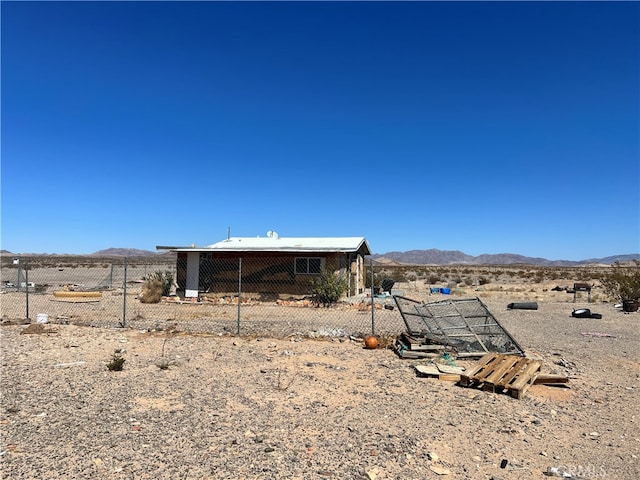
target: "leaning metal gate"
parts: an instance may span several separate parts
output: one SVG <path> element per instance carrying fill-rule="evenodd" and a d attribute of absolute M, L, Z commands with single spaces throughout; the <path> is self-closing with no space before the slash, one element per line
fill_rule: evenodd
<path fill-rule="evenodd" d="M 491 352 L 519 354 L 524 356 L 524 351 L 515 340 L 503 327 L 479 298 L 447 300 L 436 302 L 427 303 L 400 296 L 393 296 L 410 336 L 416 338 L 422 337 L 424 344 L 430 343 L 440 344 L 453 348 L 459 353 L 474 354 Z"/>

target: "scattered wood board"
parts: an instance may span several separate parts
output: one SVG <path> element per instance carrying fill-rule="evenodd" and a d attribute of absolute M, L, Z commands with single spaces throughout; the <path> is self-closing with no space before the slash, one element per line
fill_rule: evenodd
<path fill-rule="evenodd" d="M 545 385 L 555 385 L 564 384 L 568 383 L 569 377 L 562 375 L 551 374 L 547 374 L 540 373 L 536 377 L 533 383 L 535 386 L 540 384 Z"/>
<path fill-rule="evenodd" d="M 440 352 L 445 351 L 446 347 L 445 345 L 437 344 L 432 344 L 426 343 L 424 339 L 419 338 L 403 333 L 399 336 L 399 340 L 411 350 L 414 351 L 425 351 L 429 352 L 440 351 Z"/>
<path fill-rule="evenodd" d="M 54 299 L 49 299 L 54 302 L 65 303 L 99 303 L 101 299 L 89 298 L 52 298 Z"/>
<path fill-rule="evenodd" d="M 102 291 L 54 291 L 53 293 L 54 297 L 59 298 L 102 298 Z"/>
<path fill-rule="evenodd" d="M 443 381 L 451 381 L 456 382 L 460 380 L 460 374 L 455 374 L 445 373 L 441 372 L 435 364 L 431 364 L 427 365 L 416 365 L 415 368 L 419 376 L 429 377 L 433 378 L 437 378 Z"/>
<path fill-rule="evenodd" d="M 542 365 L 542 361 L 530 359 L 516 355 L 490 353 L 485 355 L 467 372 L 461 375 L 460 385 L 470 387 L 479 386 L 485 391 L 509 393 L 514 398 L 521 399 L 525 394 L 527 389 L 534 383 Z"/>

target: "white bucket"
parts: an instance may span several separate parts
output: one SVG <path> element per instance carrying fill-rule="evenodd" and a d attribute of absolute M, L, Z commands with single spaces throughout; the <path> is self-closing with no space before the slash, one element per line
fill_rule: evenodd
<path fill-rule="evenodd" d="M 48 314 L 39 313 L 36 317 L 36 323 L 38 323 L 45 324 L 49 322 L 49 318 Z"/>

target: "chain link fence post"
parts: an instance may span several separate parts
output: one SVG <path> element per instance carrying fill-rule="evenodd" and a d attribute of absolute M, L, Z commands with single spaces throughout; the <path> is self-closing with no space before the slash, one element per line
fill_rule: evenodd
<path fill-rule="evenodd" d="M 373 260 L 371 257 L 370 262 L 370 277 L 371 299 L 371 334 L 375 336 L 375 298 L 374 277 L 373 264 Z"/>
<path fill-rule="evenodd" d="M 123 271 L 124 276 L 123 285 L 123 316 L 121 324 L 122 328 L 126 328 L 127 310 L 127 257 L 124 257 L 123 263 L 124 267 L 124 273 Z"/>
<path fill-rule="evenodd" d="M 29 279 L 28 275 L 29 269 L 29 263 L 27 258 L 25 261 L 25 288 L 26 310 L 26 319 L 30 321 L 29 302 Z"/>
<path fill-rule="evenodd" d="M 238 295 L 237 318 L 237 334 L 240 335 L 241 327 L 241 306 L 242 284 L 242 258 L 239 258 L 238 277 Z"/>

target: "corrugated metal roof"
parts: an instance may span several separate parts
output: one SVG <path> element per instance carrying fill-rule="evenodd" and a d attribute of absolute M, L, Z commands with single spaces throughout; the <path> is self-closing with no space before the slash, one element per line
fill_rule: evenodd
<path fill-rule="evenodd" d="M 232 237 L 204 247 L 180 247 L 170 248 L 174 251 L 208 251 L 231 252 L 243 252 L 247 251 L 256 252 L 276 252 L 280 251 L 293 252 L 359 252 L 367 256 L 371 253 L 365 237 L 289 237 Z"/>

